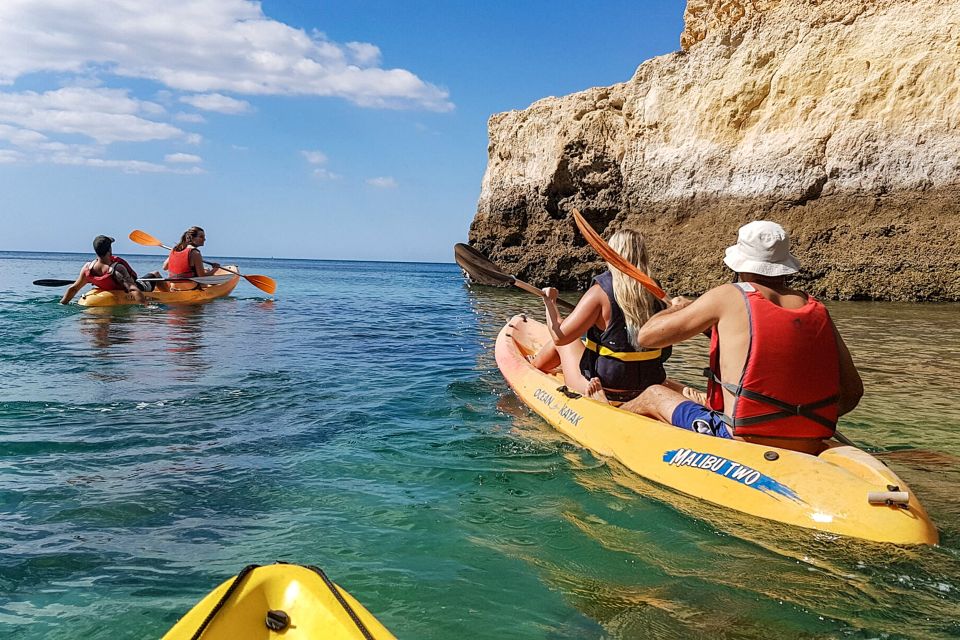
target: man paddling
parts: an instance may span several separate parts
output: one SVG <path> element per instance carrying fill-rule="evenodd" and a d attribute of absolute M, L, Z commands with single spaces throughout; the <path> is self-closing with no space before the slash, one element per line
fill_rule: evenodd
<path fill-rule="evenodd" d="M 61 304 L 68 304 L 84 285 L 88 283 L 102 290 L 124 290 L 130 293 L 139 304 L 145 303 L 145 299 L 136 281 L 137 275 L 127 261 L 112 254 L 112 244 L 115 239 L 100 234 L 93 240 L 93 246 L 97 258 L 83 266 L 77 279 L 66 291 L 60 301 Z"/>
<path fill-rule="evenodd" d="M 705 406 L 689 399 L 676 389 L 661 385 L 649 386 L 640 396 L 622 405 L 623 409 L 656 417 L 675 426 L 720 437 L 738 439 L 815 454 L 823 450 L 823 441 L 834 435 L 837 418 L 855 408 L 863 394 L 863 384 L 849 351 L 822 304 L 804 292 L 786 286 L 786 277 L 798 271 L 799 263 L 790 252 L 789 237 L 778 223 L 757 220 L 740 228 L 737 243 L 726 250 L 724 262 L 737 274 L 737 282 L 713 288 L 695 301 L 676 297 L 669 308 L 653 316 L 638 332 L 638 342 L 646 348 L 664 348 L 711 329 L 710 368 L 704 372 L 709 378 Z M 602 391 L 591 396 L 602 400 Z"/>

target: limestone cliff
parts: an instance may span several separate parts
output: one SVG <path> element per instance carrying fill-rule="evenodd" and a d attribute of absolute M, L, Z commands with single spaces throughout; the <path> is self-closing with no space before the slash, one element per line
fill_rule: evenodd
<path fill-rule="evenodd" d="M 688 0 L 680 51 L 646 61 L 626 83 L 536 102 L 527 109 L 494 115 L 489 122 L 489 160 L 469 241 L 496 262 L 525 280 L 569 288 L 582 287 L 601 265 L 575 229 L 569 211 L 577 206 L 604 236 L 623 226 L 638 228 L 648 236 L 656 274 L 670 293 L 698 293 L 728 278 L 721 261 L 723 248 L 735 240 L 738 225 L 761 217 L 781 222 L 793 235 L 795 250 L 804 267 L 800 285 L 820 296 L 843 299 L 960 300 L 960 76 L 960 2 L 936 0 Z"/>

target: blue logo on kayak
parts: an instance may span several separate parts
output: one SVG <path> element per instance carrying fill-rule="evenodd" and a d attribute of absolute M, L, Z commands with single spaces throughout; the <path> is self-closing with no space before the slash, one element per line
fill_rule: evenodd
<path fill-rule="evenodd" d="M 673 466 L 686 466 L 712 472 L 775 497 L 779 495 L 797 502 L 803 502 L 792 489 L 755 469 L 734 461 L 719 456 L 682 448 L 665 452 L 663 456 L 663 461 Z"/>

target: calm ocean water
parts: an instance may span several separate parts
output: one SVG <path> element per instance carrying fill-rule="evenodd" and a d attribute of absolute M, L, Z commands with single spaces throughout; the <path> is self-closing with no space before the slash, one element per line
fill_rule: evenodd
<path fill-rule="evenodd" d="M 493 361 L 493 339 L 508 316 L 524 310 L 542 318 L 540 301 L 515 290 L 467 289 L 455 265 L 241 259 L 244 272 L 268 274 L 280 283 L 274 300 L 242 281 L 232 297 L 194 308 L 147 307 L 97 311 L 55 304 L 60 291 L 30 285 L 37 278 L 73 278 L 86 255 L 0 253 L 0 638 L 157 638 L 205 593 L 249 563 L 279 560 L 320 565 L 401 638 L 943 638 L 960 637 L 960 415 L 954 397 L 960 370 L 960 305 L 831 304 L 865 380 L 868 396 L 844 424 L 844 433 L 877 452 L 916 490 L 941 531 L 942 546 L 909 550 L 829 538 L 712 508 L 640 480 L 617 465 L 579 449 L 526 410 L 509 392 Z M 707 345 L 697 342 L 677 348 L 670 375 L 697 383 Z M 159 260 L 133 255 L 134 267 L 155 268 Z"/>

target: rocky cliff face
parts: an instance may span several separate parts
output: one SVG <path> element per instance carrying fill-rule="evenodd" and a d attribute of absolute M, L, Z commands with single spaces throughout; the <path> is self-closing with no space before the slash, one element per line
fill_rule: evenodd
<path fill-rule="evenodd" d="M 799 284 L 819 296 L 839 299 L 960 300 L 960 44 L 960 3 L 938 0 L 688 0 L 680 51 L 646 61 L 626 83 L 536 102 L 526 110 L 497 114 L 489 120 L 489 160 L 469 241 L 505 269 L 531 282 L 581 288 L 602 265 L 575 229 L 569 210 L 577 206 L 604 236 L 626 225 L 647 234 L 656 273 L 669 293 L 698 293 L 729 278 L 720 258 L 743 222 L 762 218 L 776 220 L 789 230 L 804 268 Z"/>

